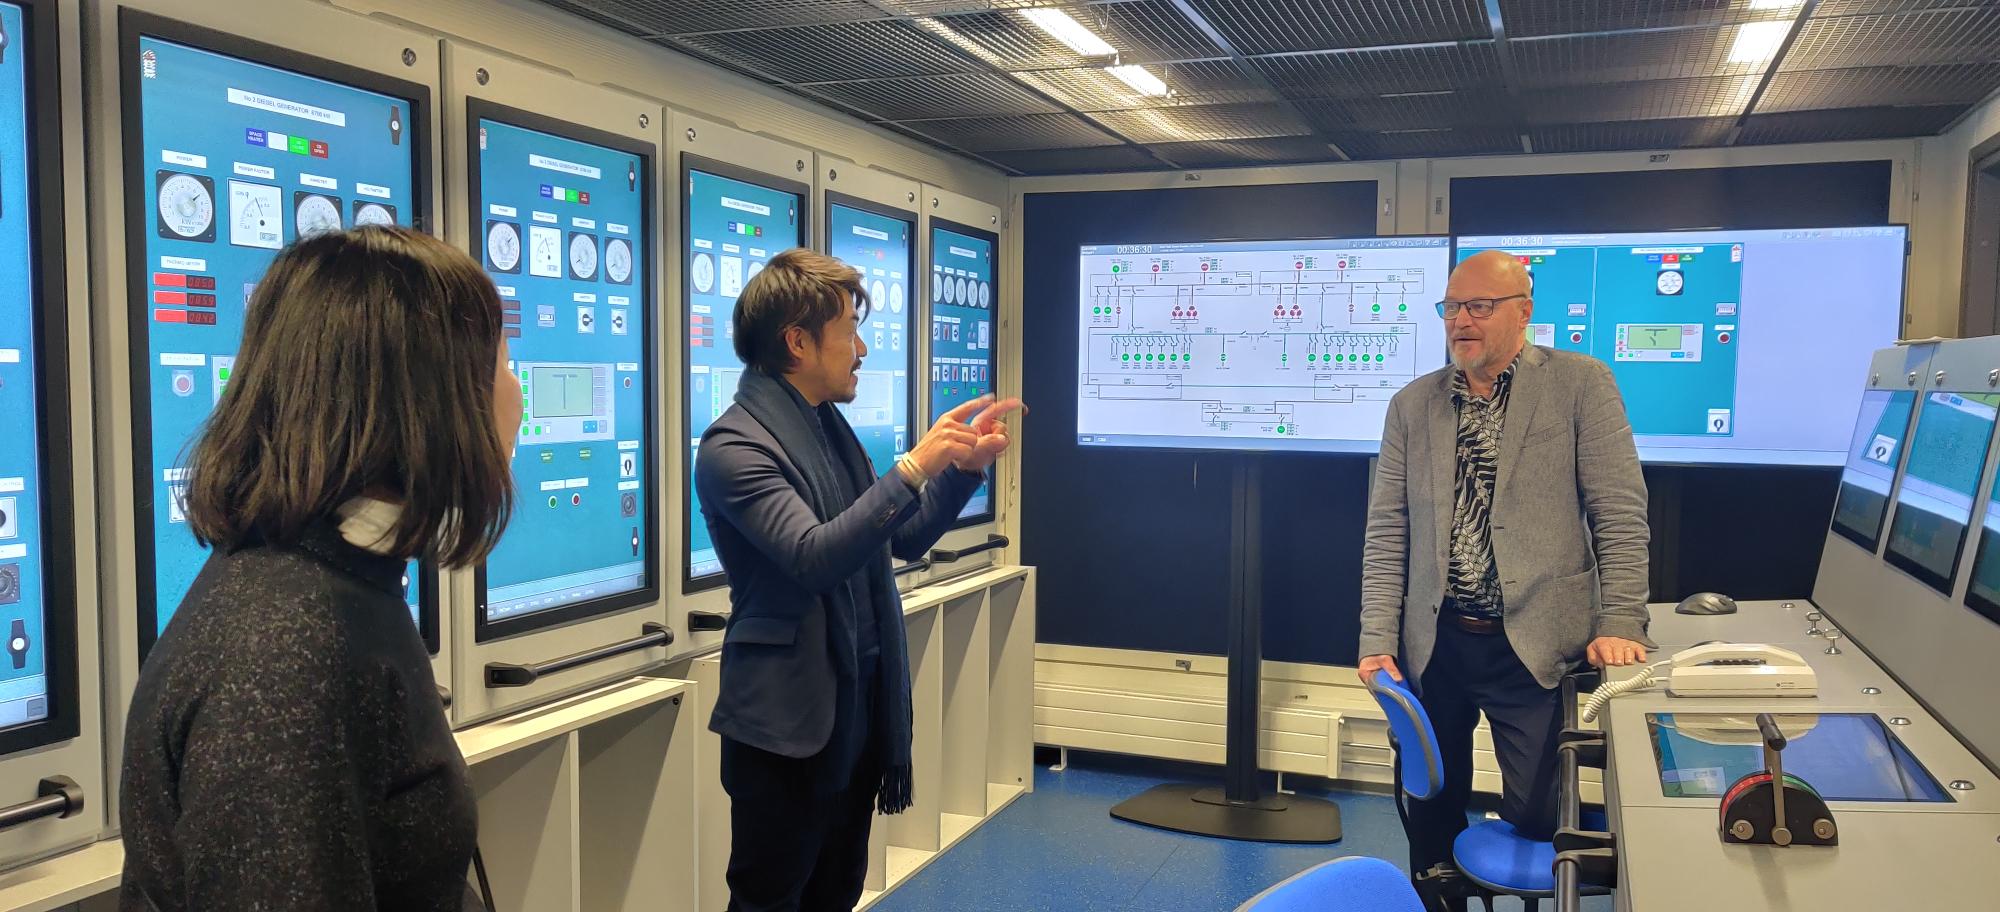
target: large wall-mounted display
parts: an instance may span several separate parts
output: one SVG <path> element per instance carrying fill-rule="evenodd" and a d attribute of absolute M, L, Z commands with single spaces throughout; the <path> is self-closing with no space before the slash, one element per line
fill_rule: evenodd
<path fill-rule="evenodd" d="M 681 480 L 684 492 L 685 588 L 691 592 L 724 586 L 721 563 L 708 532 L 693 485 L 694 464 L 702 432 L 731 405 L 743 367 L 733 348 L 733 318 L 736 301 L 746 283 L 777 253 L 807 244 L 809 186 L 692 155 L 684 155 L 681 173 L 684 257 L 683 265 L 686 338 L 683 411 L 687 450 L 686 469 Z"/>
<path fill-rule="evenodd" d="M 1450 244 L 1444 237 L 1416 237 L 1100 245 L 1081 247 L 1077 312 L 1077 441 L 1082 446 L 1374 453 L 1378 449 L 1389 401 L 1406 384 L 1445 363 L 1445 335 L 1433 305 L 1444 295 Z"/>
<path fill-rule="evenodd" d="M 994 233 L 932 217 L 929 223 L 930 355 L 929 425 L 960 404 L 997 391 L 995 345 L 998 339 L 998 238 Z M 988 479 L 961 509 L 959 525 L 975 525 L 993 519 L 991 472 Z"/>
<path fill-rule="evenodd" d="M 1669 463 L 1739 463 L 1837 466 L 1847 458 L 1846 420 L 1860 405 L 1855 372 L 1873 351 L 1899 337 L 1908 229 L 1898 226 L 1824 229 L 1459 237 L 1457 258 L 1496 248 L 1518 257 L 1532 276 L 1535 305 L 1529 333 L 1534 344 L 1591 355 L 1611 365 L 1632 423 L 1642 460 Z M 1813 408 L 1800 408 L 1801 395 L 1810 395 Z"/>
<path fill-rule="evenodd" d="M 655 545 L 653 314 L 650 235 L 654 146 L 477 99 L 467 99 L 471 221 L 485 268 L 500 289 L 512 372 L 520 384 L 525 408 L 512 465 L 517 494 L 508 531 L 479 573 L 474 623 L 479 642 L 651 602 L 659 593 Z"/>
<path fill-rule="evenodd" d="M 838 406 L 856 433 L 877 473 L 884 472 L 905 452 L 910 440 L 913 388 L 910 381 L 915 345 L 910 333 L 915 245 L 915 215 L 858 198 L 828 193 L 826 243 L 829 254 L 860 271 L 870 304 L 859 333 L 868 350 L 861 367 L 855 400 Z"/>
<path fill-rule="evenodd" d="M 0 55 L 0 415 L 7 415 L 7 429 L 0 433 L 0 754 L 46 745 L 78 734 L 76 612 L 68 446 L 70 422 L 66 302 L 63 277 L 61 163 L 54 79 L 53 42 L 29 30 L 55 29 L 53 5 L 32 9 L 0 3 L 0 29 L 9 52 Z"/>
<path fill-rule="evenodd" d="M 427 86 L 125 9 L 120 18 L 125 117 L 128 275 L 132 334 L 133 439 L 147 449 L 135 459 L 139 590 L 136 594 L 141 653 L 159 636 L 208 556 L 189 533 L 184 514 L 185 462 L 191 442 L 228 387 L 250 295 L 279 249 L 312 232 L 375 224 L 422 225 L 427 217 Z"/>

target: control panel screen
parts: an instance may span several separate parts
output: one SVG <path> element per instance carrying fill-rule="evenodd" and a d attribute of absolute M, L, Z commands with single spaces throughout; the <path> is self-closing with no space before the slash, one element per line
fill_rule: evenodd
<path fill-rule="evenodd" d="M 1989 492 L 1983 515 L 1983 520 L 1965 602 L 1990 620 L 2000 624 L 2000 475 L 1996 475 L 1995 485 Z"/>
<path fill-rule="evenodd" d="M 871 304 L 859 331 L 868 350 L 859 373 L 855 399 L 838 406 L 860 440 L 877 474 L 884 472 L 906 451 L 910 434 L 912 345 L 908 331 L 914 231 L 912 220 L 837 202 L 828 202 L 829 254 L 860 271 Z"/>
<path fill-rule="evenodd" d="M 1941 392 L 1930 392 L 1923 401 L 1896 497 L 1897 505 L 1890 523 L 1886 559 L 1942 592 L 1950 592 L 2000 405 L 2000 395 Z"/>
<path fill-rule="evenodd" d="M 931 334 L 930 341 L 930 415 L 926 427 L 953 408 L 996 390 L 993 347 L 997 337 L 996 305 L 998 298 L 995 236 L 985 232 L 932 225 L 930 243 Z M 960 523 L 971 524 L 993 516 L 990 477 L 960 510 Z"/>
<path fill-rule="evenodd" d="M 1444 236 L 1084 246 L 1081 250 L 1078 328 L 1077 440 L 1083 446 L 1342 452 L 1375 452 L 1379 445 L 1389 400 L 1410 381 L 1434 370 L 1445 361 L 1445 331 L 1433 305 L 1444 295 L 1450 244 Z"/>
<path fill-rule="evenodd" d="M 1873 553 L 1878 542 L 1895 475 L 1918 395 L 1914 390 L 1869 390 L 1864 394 L 1837 496 L 1832 523 L 1835 531 Z"/>
<path fill-rule="evenodd" d="M 228 386 L 251 292 L 279 250 L 302 235 L 372 224 L 413 225 L 423 202 L 417 194 L 420 145 L 411 134 L 419 125 L 424 88 L 381 77 L 379 86 L 358 86 L 144 33 L 127 37 L 126 83 L 137 103 L 137 133 L 127 133 L 130 277 L 133 309 L 135 439 L 145 442 L 137 459 L 140 512 L 140 638 L 146 648 L 164 628 L 208 556 L 185 526 L 185 457 L 194 437 Z"/>
<path fill-rule="evenodd" d="M 476 100 L 469 102 L 477 162 L 471 186 L 479 252 L 500 293 L 513 373 L 525 404 L 514 455 L 515 505 L 507 533 L 486 562 L 477 628 L 480 640 L 638 604 L 656 590 L 652 568 L 652 402 L 649 204 L 650 148 L 610 146 L 614 138 L 511 111 L 500 113 Z"/>
<path fill-rule="evenodd" d="M 1856 228 L 1465 237 L 1456 239 L 1459 260 L 1485 250 L 1503 250 L 1519 259 L 1531 275 L 1535 303 L 1528 334 L 1533 344 L 1591 355 L 1611 365 L 1643 460 L 1666 463 L 1733 463 L 1836 466 L 1844 463 L 1850 448 L 1838 430 L 1860 405 L 1855 373 L 1899 334 L 1908 229 L 1888 226 Z M 1800 390 L 1810 390 L 1811 408 L 1802 407 Z"/>
<path fill-rule="evenodd" d="M 1828 801 L 1950 803 L 1953 799 L 1879 716 L 1862 713 L 1772 714 L 1773 721 L 1788 738 L 1783 765 L 1785 774 L 1811 783 L 1810 788 Z M 1767 769 L 1757 714 L 1689 713 L 1646 714 L 1663 797 L 1706 799 L 1712 807 L 1739 779 Z"/>
<path fill-rule="evenodd" d="M 805 244 L 805 193 L 782 188 L 783 182 L 726 176 L 719 167 L 710 169 L 691 165 L 686 172 L 684 211 L 686 226 L 685 268 L 687 353 L 684 383 L 688 457 L 684 485 L 686 510 L 687 581 L 691 588 L 720 583 L 722 567 L 706 525 L 692 480 L 701 434 L 731 406 L 743 367 L 733 348 L 733 318 L 736 301 L 746 283 L 777 253 Z"/>
<path fill-rule="evenodd" d="M 0 661 L 0 731 L 49 719 L 50 671 L 46 644 L 51 594 L 51 534 L 44 526 L 49 486 L 44 460 L 48 449 L 62 444 L 42 438 L 48 426 L 47 410 L 61 404 L 45 400 L 44 365 L 39 359 L 37 342 L 44 318 L 37 305 L 37 237 L 31 187 L 34 179 L 27 77 L 30 56 L 18 49 L 0 56 L 0 413 L 9 416 L 9 429 L 0 435 L 0 637 L 4 637 L 5 655 Z M 15 43 L 27 35 L 22 7 L 0 2 L 0 33 Z"/>

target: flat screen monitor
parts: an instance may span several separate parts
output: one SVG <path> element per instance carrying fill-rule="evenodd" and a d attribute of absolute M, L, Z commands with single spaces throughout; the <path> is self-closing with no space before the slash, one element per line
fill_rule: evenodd
<path fill-rule="evenodd" d="M 0 415 L 9 416 L 0 438 L 0 640 L 0 754 L 52 743 L 77 734 L 74 568 L 69 498 L 71 469 L 67 455 L 70 424 L 63 268 L 60 121 L 56 112 L 55 5 L 0 4 L 0 158 Z"/>
<path fill-rule="evenodd" d="M 908 333 L 915 245 L 915 217 L 908 213 L 860 199 L 828 193 L 827 240 L 830 255 L 859 270 L 870 304 L 861 326 L 861 337 L 868 350 L 859 373 L 855 399 L 838 406 L 856 433 L 877 474 L 884 472 L 908 449 L 913 390 L 910 381 L 914 347 Z"/>
<path fill-rule="evenodd" d="M 1995 483 L 1989 491 L 1984 509 L 1978 544 L 1965 598 L 1966 604 L 1994 623 L 2000 624 L 2000 475 L 1996 475 Z"/>
<path fill-rule="evenodd" d="M 1077 440 L 1081 446 L 1371 453 L 1378 450 L 1390 398 L 1410 381 L 1440 367 L 1446 360 L 1443 326 L 1433 305 L 1443 296 L 1449 267 L 1449 240 L 1440 236 L 1099 245 L 1081 247 L 1078 316 Z"/>
<path fill-rule="evenodd" d="M 1877 546 L 1892 489 L 1896 468 L 1901 458 L 1917 398 L 1915 390 L 1869 390 L 1864 393 L 1839 488 L 1831 526 L 1838 533 L 1872 553 Z"/>
<path fill-rule="evenodd" d="M 514 512 L 506 534 L 477 574 L 474 640 L 482 642 L 644 604 L 659 595 L 653 539 L 653 417 L 651 180 L 654 145 L 476 99 L 467 99 L 470 197 L 479 255 L 500 292 L 511 370 L 520 387 L 525 408 L 513 458 Z"/>
<path fill-rule="evenodd" d="M 732 405 L 743 367 L 733 348 L 733 318 L 736 301 L 745 285 L 776 254 L 807 243 L 806 206 L 810 189 L 806 185 L 691 155 L 683 155 L 684 284 L 686 348 L 683 406 L 688 450 L 684 487 L 685 590 L 691 592 L 723 586 L 722 566 L 702 515 L 692 479 L 702 433 Z"/>
<path fill-rule="evenodd" d="M 127 9 L 121 10 L 132 376 L 137 504 L 139 590 L 136 595 L 142 655 L 165 628 L 208 556 L 185 525 L 185 459 L 198 430 L 228 388 L 250 294 L 280 249 L 304 234 L 374 224 L 423 225 L 427 214 L 428 87 Z"/>
<path fill-rule="evenodd" d="M 997 273 L 997 236 L 990 232 L 936 218 L 930 220 L 931 337 L 930 342 L 930 415 L 926 427 L 955 407 L 996 390 L 994 345 L 997 340 L 996 308 L 999 297 Z M 988 522 L 993 518 L 991 470 L 988 478 L 961 509 L 956 525 L 962 527 Z"/>
<path fill-rule="evenodd" d="M 1950 593 L 2000 406 L 2000 394 L 1935 392 L 1925 395 L 1911 441 L 1890 524 L 1885 559 L 1941 592 Z"/>
<path fill-rule="evenodd" d="M 1777 726 L 1788 736 L 1783 765 L 1786 773 L 1804 779 L 1817 794 L 1829 801 L 1904 803 L 1951 803 L 1953 799 L 1878 715 L 1862 713 L 1830 713 L 1822 714 L 1772 714 Z M 1647 714 L 1663 798 L 1706 799 L 1711 807 L 1738 779 L 1766 769 L 1762 739 L 1755 715 L 1696 713 Z"/>
<path fill-rule="evenodd" d="M 1839 466 L 1848 458 L 1848 440 L 1838 431 L 1859 408 L 1856 368 L 1899 336 L 1908 235 L 1902 225 L 1801 230 L 1733 230 L 1515 236 L 1458 237 L 1457 258 L 1496 248 L 1514 255 L 1529 269 L 1535 294 L 1529 336 L 1538 345 L 1591 355 L 1611 365 L 1643 460 L 1655 463 Z M 1801 390 L 1811 390 L 1812 408 L 1801 408 Z"/>

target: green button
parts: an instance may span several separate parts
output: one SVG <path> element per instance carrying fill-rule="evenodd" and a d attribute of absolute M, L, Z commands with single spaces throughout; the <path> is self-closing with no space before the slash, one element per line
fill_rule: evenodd
<path fill-rule="evenodd" d="M 1408 308 L 1407 304 L 1401 304 L 1398 308 L 1399 312 L 1407 312 Z"/>
<path fill-rule="evenodd" d="M 1385 356 L 1381 354 L 1377 354 L 1375 358 L 1376 362 L 1381 362 L 1385 360 Z"/>
<path fill-rule="evenodd" d="M 1122 356 L 1123 360 L 1128 362 L 1132 359 L 1130 354 L 1126 354 Z"/>
<path fill-rule="evenodd" d="M 1286 426 L 1280 425 L 1277 428 L 1277 433 L 1281 434 L 1281 435 L 1286 433 Z"/>
<path fill-rule="evenodd" d="M 1309 353 L 1308 358 L 1309 362 L 1315 362 L 1317 359 L 1317 355 Z"/>
<path fill-rule="evenodd" d="M 548 500 L 548 506 L 552 509 L 556 508 L 558 503 L 557 497 L 552 495 Z"/>
<path fill-rule="evenodd" d="M 310 141 L 302 137 L 292 136 L 288 138 L 288 147 L 290 152 L 294 154 L 306 155 L 310 155 Z"/>
<path fill-rule="evenodd" d="M 1378 304 L 1372 306 L 1372 311 L 1378 313 L 1381 311 L 1381 306 Z"/>
<path fill-rule="evenodd" d="M 1335 362 L 1345 362 L 1345 355 L 1335 355 Z"/>

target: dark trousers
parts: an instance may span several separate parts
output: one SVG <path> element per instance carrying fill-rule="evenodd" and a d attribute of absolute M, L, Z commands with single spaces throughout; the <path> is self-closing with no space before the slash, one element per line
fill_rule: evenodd
<path fill-rule="evenodd" d="M 720 778 L 731 800 L 732 840 L 726 877 L 730 892 L 729 912 L 851 912 L 862 894 L 868 859 L 869 834 L 882 768 L 873 748 L 861 758 L 848 782 L 833 782 L 826 772 L 824 755 L 794 760 L 725 738 L 721 739 Z"/>
<path fill-rule="evenodd" d="M 1460 629 L 1449 607 L 1439 613 L 1436 647 L 1418 684 L 1418 696 L 1435 728 L 1444 778 L 1443 789 L 1429 800 L 1404 799 L 1413 874 L 1452 860 L 1454 838 L 1468 826 L 1466 814 L 1472 790 L 1473 735 L 1481 711 L 1488 719 L 1503 786 L 1501 817 L 1526 836 L 1544 841 L 1553 837 L 1556 821 L 1556 747 L 1562 718 L 1558 689 L 1544 689 L 1517 657 L 1504 633 L 1478 634 Z"/>

